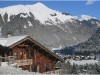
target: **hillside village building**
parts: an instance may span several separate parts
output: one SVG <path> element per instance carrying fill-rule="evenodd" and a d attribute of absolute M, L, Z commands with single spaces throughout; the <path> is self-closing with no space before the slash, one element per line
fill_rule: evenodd
<path fill-rule="evenodd" d="M 15 61 L 18 65 L 18 66 L 24 70 L 27 70 L 31 72 L 38 72 L 42 73 L 47 71 L 51 71 L 55 70 L 55 65 L 57 61 L 65 62 L 62 60 L 62 59 L 46 48 L 30 37 L 30 36 L 25 35 L 23 36 L 12 36 L 8 38 L 0 38 L 0 44 L 3 46 L 9 47 L 8 51 L 7 49 L 5 53 L 7 56 L 15 56 Z"/>

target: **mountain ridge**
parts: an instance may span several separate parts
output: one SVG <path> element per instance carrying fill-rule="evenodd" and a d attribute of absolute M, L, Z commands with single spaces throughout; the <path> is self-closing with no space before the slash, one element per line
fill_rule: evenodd
<path fill-rule="evenodd" d="M 42 16 L 42 14 L 47 20 L 48 16 L 52 18 L 53 17 L 57 18 L 55 17 L 58 13 L 59 18 L 61 16 L 63 18 L 61 19 L 65 19 L 61 21 L 66 21 L 67 19 L 71 19 L 69 20 L 74 19 L 79 19 L 80 21 L 84 20 L 97 19 L 94 17 L 92 17 L 88 15 L 79 15 L 79 17 L 75 16 L 67 15 L 67 17 L 60 12 L 55 10 L 53 10 L 47 7 L 43 4 L 39 2 L 38 3 L 31 5 L 15 5 L 2 8 L 0 8 L 0 13 L 2 17 L 3 20 L 3 16 L 7 13 L 8 15 L 8 21 L 10 21 L 9 17 L 12 15 L 17 15 L 21 13 L 25 13 L 29 16 L 30 16 L 30 12 L 33 14 L 37 15 L 37 11 L 39 16 L 34 16 L 39 20 L 41 19 L 37 18 Z M 80 19 L 84 17 L 86 19 Z M 44 15 L 45 13 L 46 15 L 45 17 Z M 40 10 L 43 9 L 42 11 Z M 62 16 L 60 15 L 62 15 L 64 16 Z"/>
<path fill-rule="evenodd" d="M 15 16 L 13 12 L 12 13 L 13 15 L 10 13 L 5 12 L 0 9 L 0 24 L 1 32 L 1 36 L 5 37 L 9 32 L 12 36 L 17 35 L 28 35 L 30 36 L 41 44 L 50 49 L 51 50 L 59 48 L 63 48 L 67 46 L 76 45 L 87 40 L 87 39 L 91 37 L 91 36 L 97 29 L 100 25 L 100 21 L 95 18 L 96 17 L 87 16 L 87 18 L 83 19 L 81 19 L 76 16 L 66 15 L 61 12 L 54 10 L 50 9 L 43 4 L 39 3 L 37 4 L 39 5 L 35 4 L 34 8 L 30 6 L 32 5 L 25 5 L 29 7 L 30 7 L 30 11 L 25 7 L 25 9 L 24 9 L 18 13 L 16 12 L 18 8 L 16 8 L 16 10 L 13 8 L 15 10 L 10 10 L 10 7 L 9 9 L 11 13 L 11 11 L 15 11 L 17 14 Z M 40 5 L 44 8 L 42 8 L 41 9 L 47 9 L 44 11 L 45 10 L 40 10 Z M 83 15 L 83 17 L 85 16 L 86 18 L 86 15 Z M 22 11 L 26 11 L 26 12 L 22 12 Z M 39 7 L 37 8 L 35 8 L 35 7 Z M 28 13 L 25 13 L 27 12 L 28 10 Z M 30 12 L 31 10 L 33 12 Z M 4 13 L 2 14 L 1 14 L 2 12 Z M 22 6 L 24 7 L 24 5 Z M 45 8 L 43 7 L 47 7 Z M 47 11 L 48 10 L 50 11 Z"/>

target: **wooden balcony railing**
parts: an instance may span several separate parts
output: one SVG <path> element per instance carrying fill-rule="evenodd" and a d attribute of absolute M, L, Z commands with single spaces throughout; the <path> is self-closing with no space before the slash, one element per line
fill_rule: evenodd
<path fill-rule="evenodd" d="M 15 61 L 15 57 L 13 56 L 6 56 L 4 57 L 0 56 L 0 64 L 1 66 L 1 62 L 8 62 L 8 66 L 10 64 L 13 64 Z"/>
<path fill-rule="evenodd" d="M 32 63 L 32 59 L 23 59 L 19 60 L 15 60 L 15 61 L 18 65 L 18 66 L 31 65 Z"/>

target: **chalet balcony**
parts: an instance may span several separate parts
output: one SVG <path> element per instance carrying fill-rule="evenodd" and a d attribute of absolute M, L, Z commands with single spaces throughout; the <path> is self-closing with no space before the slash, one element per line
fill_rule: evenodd
<path fill-rule="evenodd" d="M 31 65 L 32 63 L 32 59 L 23 59 L 19 60 L 15 60 L 15 61 L 18 65 L 18 66 Z"/>

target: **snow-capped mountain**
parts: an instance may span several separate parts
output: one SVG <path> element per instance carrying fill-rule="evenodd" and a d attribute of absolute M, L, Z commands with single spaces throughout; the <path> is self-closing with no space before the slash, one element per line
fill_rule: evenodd
<path fill-rule="evenodd" d="M 21 13 L 25 13 L 25 15 L 21 14 L 20 17 L 26 18 L 29 17 L 33 17 L 30 15 L 30 11 L 33 15 L 34 14 L 35 19 L 40 21 L 42 24 L 46 24 L 46 21 L 51 20 L 52 20 L 53 23 L 56 24 L 61 21 L 62 22 L 66 22 L 67 21 L 72 22 L 74 18 L 75 19 L 81 21 L 86 20 L 95 19 L 97 18 L 86 15 L 80 15 L 79 17 L 75 16 L 67 15 L 67 16 L 62 14 L 61 12 L 54 10 L 51 9 L 42 4 L 42 3 L 39 2 L 33 5 L 21 5 L 9 6 L 4 8 L 0 8 L 0 13 L 2 17 L 3 21 L 5 21 L 4 17 L 5 19 L 4 15 L 7 14 L 8 18 L 7 16 L 7 22 L 8 22 L 12 19 L 9 17 L 17 15 Z M 58 17 L 59 20 L 57 20 Z"/>
<path fill-rule="evenodd" d="M 75 45 L 85 41 L 93 34 L 100 25 L 100 21 L 93 17 L 87 15 L 75 16 L 71 16 L 70 14 L 61 12 L 54 10 L 51 9 L 47 7 L 43 4 L 39 2 L 38 3 L 31 5 L 19 5 L 9 6 L 4 8 L 0 8 L 0 22 L 1 34 L 2 36 L 6 36 L 9 32 L 12 35 L 21 35 L 26 34 L 30 36 L 37 41 L 43 45 L 45 45 L 47 48 L 52 49 L 64 48 L 66 46 Z"/>
<path fill-rule="evenodd" d="M 17 15 L 21 13 L 27 13 L 24 15 L 21 14 L 20 18 L 21 17 L 26 18 L 29 17 L 33 17 L 30 15 L 30 11 L 33 15 L 34 14 L 35 19 L 38 20 L 43 24 L 45 24 L 46 21 L 51 20 L 56 23 L 55 20 L 56 22 L 56 18 L 59 18 L 60 21 L 64 22 L 64 21 L 72 19 L 73 17 L 69 15 L 69 16 L 64 15 L 60 14 L 62 13 L 51 9 L 50 9 L 41 3 L 36 3 L 38 4 L 30 5 L 20 5 L 10 6 L 5 8 L 1 8 L 0 10 L 0 14 L 1 14 L 3 21 L 4 19 L 4 17 L 3 16 L 7 13 L 8 16 L 7 21 L 10 21 L 10 16 L 12 15 L 14 15 L 12 16 Z"/>

